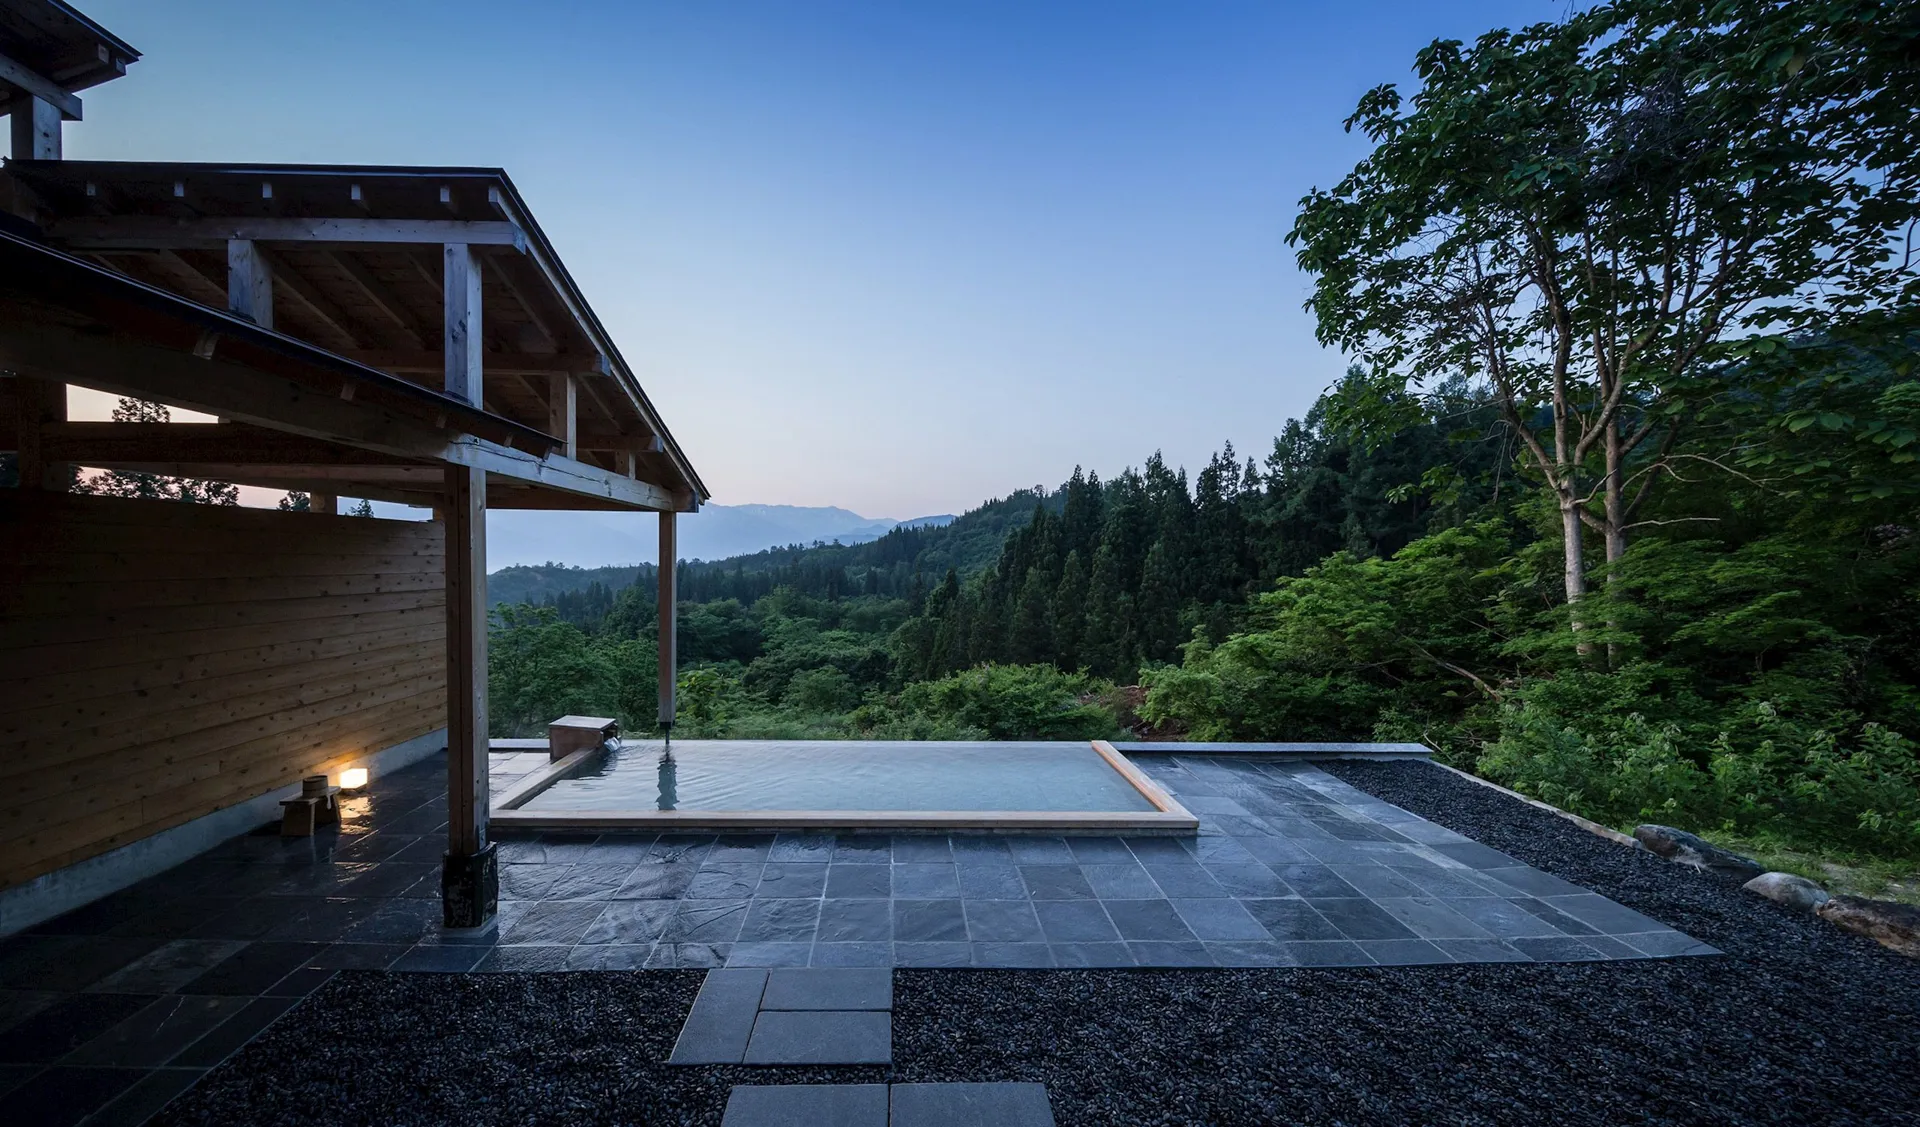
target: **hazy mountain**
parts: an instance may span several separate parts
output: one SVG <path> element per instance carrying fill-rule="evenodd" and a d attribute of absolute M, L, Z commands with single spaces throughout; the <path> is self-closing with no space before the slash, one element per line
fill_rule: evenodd
<path fill-rule="evenodd" d="M 550 562 L 589 568 L 656 562 L 658 520 L 653 514 L 583 511 L 493 510 L 488 513 L 488 570 Z M 682 514 L 677 523 L 681 558 L 714 560 L 795 544 L 831 543 L 854 544 L 875 540 L 897 526 L 939 526 L 953 521 L 953 515 L 920 516 L 906 521 L 866 517 L 842 508 L 752 504 L 735 506 L 709 505 L 696 514 Z"/>

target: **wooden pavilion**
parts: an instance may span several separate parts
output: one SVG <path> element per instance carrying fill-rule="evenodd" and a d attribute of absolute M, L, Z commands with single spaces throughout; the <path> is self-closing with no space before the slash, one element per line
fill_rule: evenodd
<path fill-rule="evenodd" d="M 8 93 L 16 155 L 0 176 L 0 328 L 0 449 L 14 452 L 18 488 L 0 494 L 0 932 L 147 875 L 233 821 L 307 776 L 373 760 L 387 748 L 448 747 L 450 823 L 443 891 L 449 926 L 476 926 L 492 912 L 498 886 L 488 834 L 486 509 L 638 509 L 659 513 L 661 561 L 675 560 L 675 514 L 697 510 L 708 492 L 506 175 L 497 169 L 62 161 L 58 125 L 80 115 L 73 91 L 118 73 L 139 54 L 54 0 L 0 0 L 0 90 Z M 73 468 L 131 471 L 311 492 L 313 514 L 75 495 Z M 213 423 L 68 422 L 68 384 L 206 413 Z M 660 568 L 659 721 L 673 721 L 674 567 Z M 340 495 L 432 507 L 431 523 L 335 516 Z M 33 902 L 7 913 L 9 894 Z"/>

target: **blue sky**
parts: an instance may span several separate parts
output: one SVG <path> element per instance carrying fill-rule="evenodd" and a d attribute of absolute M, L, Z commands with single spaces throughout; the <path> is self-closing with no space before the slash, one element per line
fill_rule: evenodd
<path fill-rule="evenodd" d="M 1566 5 L 1545 0 L 1348 4 L 899 2 L 465 3 L 84 0 L 82 8 L 147 54 L 125 79 L 84 94 L 88 120 L 68 128 L 69 157 L 498 165 L 508 170 L 720 502 L 840 505 L 874 517 L 956 511 L 1023 485 L 1060 482 L 1078 462 L 1107 475 L 1158 449 L 1192 468 L 1227 439 L 1256 457 L 1344 366 L 1316 344 L 1285 234 L 1301 194 L 1336 181 L 1365 150 L 1340 124 L 1366 88 L 1407 78 L 1414 53 L 1429 40 L 1559 17 Z"/>

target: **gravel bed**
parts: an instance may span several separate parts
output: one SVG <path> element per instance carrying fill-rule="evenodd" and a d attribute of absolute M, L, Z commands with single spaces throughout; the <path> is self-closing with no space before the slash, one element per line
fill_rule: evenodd
<path fill-rule="evenodd" d="M 1157 971 L 896 971 L 893 1067 L 790 1069 L 664 1066 L 702 972 L 434 975 L 344 972 L 162 1114 L 159 1124 L 717 1124 L 732 1083 L 1016 1080 L 1045 1082 L 1060 1127 L 1088 1124 L 1906 1124 L 1920 1123 L 1920 964 L 1719 881 L 1598 838 L 1565 821 L 1422 763 L 1336 763 L 1328 769 L 1351 784 L 1677 927 L 1727 952 L 1725 957 L 1573 964 L 1494 964 L 1381 968 Z"/>

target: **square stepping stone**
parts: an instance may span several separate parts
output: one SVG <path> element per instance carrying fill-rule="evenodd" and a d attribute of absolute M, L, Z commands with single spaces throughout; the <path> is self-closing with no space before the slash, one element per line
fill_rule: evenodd
<path fill-rule="evenodd" d="M 732 1088 L 720 1127 L 888 1127 L 888 1089 L 884 1084 L 858 1085 L 737 1085 Z"/>
<path fill-rule="evenodd" d="M 1036 1083 L 923 1083 L 892 1085 L 890 1127 L 1055 1127 L 1044 1085 Z"/>
<path fill-rule="evenodd" d="M 741 1063 L 753 1032 L 769 972 L 763 969 L 728 969 L 709 970 L 678 1038 L 668 1063 L 688 1065 L 694 1064 Z"/>
<path fill-rule="evenodd" d="M 759 1015 L 745 1053 L 744 1064 L 885 1064 L 891 1061 L 891 1018 L 888 1012 L 763 1011 Z"/>
<path fill-rule="evenodd" d="M 887 969 L 778 969 L 771 972 L 760 1006 L 763 1011 L 883 1011 L 891 1009 L 892 973 Z"/>

